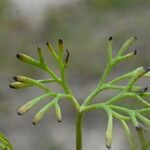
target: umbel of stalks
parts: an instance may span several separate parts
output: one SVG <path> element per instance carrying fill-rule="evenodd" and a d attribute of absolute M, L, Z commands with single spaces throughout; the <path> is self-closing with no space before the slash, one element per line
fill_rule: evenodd
<path fill-rule="evenodd" d="M 121 47 L 115 55 L 113 55 L 113 37 L 109 37 L 107 44 L 107 62 L 106 67 L 95 89 L 91 91 L 84 101 L 80 104 L 78 99 L 76 98 L 68 84 L 66 76 L 66 73 L 70 56 L 70 52 L 65 48 L 63 40 L 59 39 L 57 43 L 57 52 L 48 41 L 46 43 L 48 51 L 52 57 L 56 60 L 59 74 L 56 74 L 51 67 L 48 66 L 44 58 L 43 51 L 40 47 L 37 47 L 37 54 L 38 58 L 33 58 L 25 54 L 21 53 L 17 54 L 17 58 L 21 61 L 25 63 L 36 67 L 40 69 L 49 75 L 49 79 L 34 79 L 27 76 L 16 76 L 12 78 L 16 81 L 10 84 L 10 88 L 16 89 L 32 87 L 37 87 L 43 90 L 43 94 L 34 98 L 27 102 L 17 111 L 20 116 L 29 111 L 42 101 L 48 98 L 48 102 L 34 115 L 32 123 L 35 125 L 39 124 L 44 117 L 48 111 L 54 108 L 56 115 L 57 121 L 60 122 L 62 121 L 62 115 L 61 111 L 60 102 L 62 99 L 69 100 L 73 105 L 76 111 L 76 150 L 82 150 L 83 144 L 82 145 L 83 118 L 83 114 L 89 111 L 96 110 L 101 110 L 105 111 L 108 117 L 108 121 L 105 138 L 106 138 L 106 148 L 111 149 L 112 145 L 113 137 L 114 118 L 118 119 L 122 126 L 125 132 L 131 148 L 131 150 L 137 150 L 133 135 L 128 125 L 129 121 L 131 123 L 138 133 L 139 137 L 141 141 L 141 150 L 147 150 L 150 146 L 149 142 L 146 140 L 143 132 L 144 126 L 150 127 L 150 119 L 147 117 L 150 112 L 150 104 L 147 99 L 150 97 L 150 93 L 147 86 L 141 86 L 137 81 L 144 77 L 150 78 L 150 67 L 145 67 L 141 66 L 125 74 L 116 77 L 109 82 L 108 79 L 110 73 L 114 66 L 123 61 L 129 60 L 134 58 L 138 53 L 134 48 L 131 52 L 127 52 L 129 48 L 137 39 L 136 37 L 132 37 L 127 40 Z M 107 99 L 103 102 L 100 101 L 96 103 L 93 102 L 96 96 L 100 95 L 104 90 L 116 90 L 115 95 Z M 129 99 L 131 101 L 137 101 L 141 104 L 141 108 L 134 106 L 135 108 L 129 107 L 125 102 L 123 106 L 121 102 L 125 100 L 125 99 Z M 56 83 L 62 88 L 62 92 L 56 92 L 46 84 Z M 128 82 L 120 82 L 126 80 Z M 126 84 L 119 84 L 124 83 Z"/>
<path fill-rule="evenodd" d="M 10 86 L 10 87 L 14 89 L 18 89 L 30 87 L 37 87 L 41 89 L 46 93 L 35 98 L 31 100 L 22 106 L 20 108 L 18 111 L 18 115 L 22 115 L 30 110 L 40 102 L 46 98 L 52 98 L 52 100 L 47 104 L 34 116 L 33 123 L 35 125 L 39 123 L 48 111 L 50 108 L 54 107 L 56 112 L 56 116 L 59 123 L 60 122 L 62 121 L 61 109 L 58 103 L 58 102 L 61 98 L 65 98 L 68 97 L 68 94 L 64 93 L 58 93 L 52 92 L 50 88 L 45 85 L 45 83 L 49 83 L 54 82 L 58 83 L 64 88 L 66 88 L 67 87 L 63 80 L 64 80 L 64 76 L 67 66 L 70 54 L 68 50 L 66 50 L 66 55 L 64 60 L 63 61 L 64 46 L 63 42 L 60 38 L 58 41 L 58 53 L 56 52 L 50 44 L 49 42 L 46 43 L 48 48 L 48 50 L 53 57 L 58 61 L 60 68 L 60 73 L 61 77 L 59 77 L 55 74 L 51 68 L 49 68 L 45 62 L 43 55 L 42 49 L 39 47 L 37 47 L 37 49 L 38 59 L 35 59 L 25 54 L 19 53 L 18 55 L 17 53 L 17 58 L 23 62 L 39 68 L 45 71 L 49 74 L 51 78 L 49 79 L 39 80 L 33 79 L 29 77 L 25 76 L 14 76 L 13 78 L 15 82 L 11 83 Z M 63 89 L 66 90 L 68 89 Z"/>

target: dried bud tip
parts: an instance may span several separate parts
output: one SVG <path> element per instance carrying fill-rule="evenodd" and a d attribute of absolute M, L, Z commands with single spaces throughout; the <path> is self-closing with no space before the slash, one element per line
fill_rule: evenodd
<path fill-rule="evenodd" d="M 136 125 L 136 130 L 140 131 L 141 130 L 143 129 L 143 126 L 140 124 L 139 123 L 137 127 Z"/>
<path fill-rule="evenodd" d="M 63 120 L 58 120 L 59 123 L 63 122 L 61 121 Z"/>
<path fill-rule="evenodd" d="M 66 53 L 67 53 L 65 60 L 66 65 L 67 64 L 70 56 L 70 54 L 68 50 L 69 49 L 66 49 Z"/>
<path fill-rule="evenodd" d="M 137 50 L 135 49 L 133 54 L 136 55 L 137 54 Z"/>
<path fill-rule="evenodd" d="M 59 39 L 58 42 L 59 44 L 63 44 L 63 40 L 61 39 Z"/>
<path fill-rule="evenodd" d="M 145 87 L 143 90 L 143 92 L 146 92 L 148 89 L 148 87 Z"/>
<path fill-rule="evenodd" d="M 106 144 L 107 149 L 110 150 L 111 148 L 111 146 L 107 145 Z"/>
<path fill-rule="evenodd" d="M 49 46 L 49 42 L 46 42 L 46 45 Z"/>
<path fill-rule="evenodd" d="M 109 41 L 110 41 L 114 38 L 112 37 L 113 36 L 109 37 Z"/>
<path fill-rule="evenodd" d="M 33 125 L 37 125 L 37 123 L 36 122 L 32 122 Z"/>
<path fill-rule="evenodd" d="M 19 115 L 23 115 L 18 111 L 17 114 Z"/>
<path fill-rule="evenodd" d="M 14 76 L 13 78 L 16 82 L 17 80 L 17 76 Z"/>
<path fill-rule="evenodd" d="M 22 57 L 20 56 L 22 55 L 18 54 L 15 56 L 19 59 Z"/>
<path fill-rule="evenodd" d="M 9 87 L 15 89 L 15 87 L 11 84 L 10 83 Z"/>

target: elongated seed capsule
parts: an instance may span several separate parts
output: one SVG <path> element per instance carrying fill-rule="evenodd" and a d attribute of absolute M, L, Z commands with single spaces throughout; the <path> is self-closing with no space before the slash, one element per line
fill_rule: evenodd
<path fill-rule="evenodd" d="M 59 55 L 59 56 L 61 59 L 63 55 L 64 47 L 63 40 L 61 39 L 59 39 L 58 42 Z"/>
<path fill-rule="evenodd" d="M 120 57 L 119 61 L 121 61 L 131 58 L 131 57 L 136 55 L 137 51 L 136 50 L 131 53 L 125 55 L 121 57 Z"/>
<path fill-rule="evenodd" d="M 133 72 L 133 76 L 128 85 L 127 85 L 125 90 L 128 90 L 126 91 L 131 90 L 132 86 L 140 77 L 144 76 L 144 74 L 146 74 L 149 70 L 149 68 L 145 67 L 140 67 Z"/>
<path fill-rule="evenodd" d="M 55 100 L 52 101 L 42 108 L 35 116 L 32 123 L 34 124 L 32 125 L 37 125 L 42 119 L 45 115 L 48 110 L 53 106 L 54 106 L 55 102 Z"/>
<path fill-rule="evenodd" d="M 128 39 L 123 45 L 119 51 L 117 55 L 122 55 L 127 49 L 128 51 L 128 48 L 138 39 L 136 37 L 132 37 Z"/>
<path fill-rule="evenodd" d="M 46 44 L 50 53 L 52 54 L 52 56 L 56 58 L 57 60 L 58 58 L 58 56 L 55 51 L 52 47 L 50 43 L 48 42 L 46 42 Z"/>
<path fill-rule="evenodd" d="M 31 86 L 29 84 L 25 84 L 20 82 L 14 82 L 10 84 L 10 88 L 17 89 L 28 87 Z"/>
<path fill-rule="evenodd" d="M 42 49 L 39 47 L 37 47 L 37 51 L 39 59 L 42 64 L 44 64 L 44 60 L 42 52 Z"/>
<path fill-rule="evenodd" d="M 37 86 L 41 88 L 47 92 L 49 91 L 49 88 L 48 88 L 44 85 L 38 81 L 27 77 L 25 76 L 16 76 L 14 77 L 13 77 L 15 81 L 20 82 L 27 84 L 29 84 L 33 86 Z"/>
<path fill-rule="evenodd" d="M 106 146 L 109 150 L 111 148 L 112 144 L 112 139 L 113 125 L 113 119 L 112 112 L 108 111 L 108 124 L 106 134 Z"/>
<path fill-rule="evenodd" d="M 137 121 L 136 116 L 134 112 L 130 112 L 132 113 L 129 113 L 131 120 L 137 130 L 141 130 L 142 128 L 141 124 Z"/>
<path fill-rule="evenodd" d="M 146 67 L 142 67 L 140 68 L 135 72 L 136 74 L 135 80 L 137 77 L 137 79 L 144 75 L 145 74 L 149 71 L 150 71 L 150 68 Z"/>
<path fill-rule="evenodd" d="M 114 38 L 110 37 L 109 36 L 108 44 L 108 48 L 106 49 L 108 49 L 107 53 L 109 54 L 107 54 L 108 60 L 109 64 L 110 63 L 112 59 L 112 39 Z"/>
<path fill-rule="evenodd" d="M 56 115 L 58 122 L 59 122 L 63 121 L 62 120 L 61 110 L 59 105 L 56 101 L 55 106 Z"/>
<path fill-rule="evenodd" d="M 18 115 L 21 115 L 27 112 L 28 111 L 39 102 L 43 99 L 51 95 L 49 94 L 51 93 L 47 93 L 47 94 L 42 95 L 36 98 L 35 98 L 32 100 L 28 102 L 21 107 L 18 112 Z"/>
<path fill-rule="evenodd" d="M 36 60 L 29 56 L 25 54 L 20 53 L 16 55 L 18 59 L 22 61 L 23 62 L 36 66 L 39 66 L 40 65 L 39 61 Z"/>

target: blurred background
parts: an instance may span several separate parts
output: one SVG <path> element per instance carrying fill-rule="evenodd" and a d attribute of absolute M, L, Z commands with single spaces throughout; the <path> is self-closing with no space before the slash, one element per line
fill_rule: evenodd
<path fill-rule="evenodd" d="M 19 107 L 26 102 L 43 93 L 39 90 L 34 88 L 19 90 L 11 90 L 8 85 L 12 82 L 12 76 L 17 75 L 25 75 L 37 79 L 42 79 L 48 77 L 40 70 L 19 62 L 15 57 L 18 52 L 26 53 L 36 58 L 36 46 L 42 47 L 48 63 L 58 73 L 56 63 L 48 54 L 47 48 L 45 43 L 48 41 L 57 49 L 57 39 L 62 38 L 65 43 L 65 48 L 69 49 L 71 56 L 69 63 L 68 78 L 71 87 L 81 103 L 87 95 L 96 85 L 104 69 L 106 61 L 106 49 L 107 39 L 112 35 L 114 39 L 114 54 L 118 50 L 125 40 L 132 36 L 136 36 L 138 39 L 134 46 L 130 48 L 129 52 L 137 48 L 138 55 L 134 58 L 120 64 L 115 67 L 111 72 L 110 79 L 118 75 L 129 71 L 142 65 L 148 66 L 150 63 L 150 51 L 149 47 L 150 35 L 150 0 L 33 0 L 0 0 L 0 66 L 1 70 L 0 77 L 0 129 L 9 139 L 14 146 L 14 150 L 71 150 L 75 149 L 75 112 L 70 103 L 64 100 L 61 104 L 63 115 L 63 120 L 61 124 L 57 123 L 54 110 L 50 111 L 39 125 L 33 126 L 31 122 L 34 115 L 41 107 L 40 104 L 28 113 L 21 117 L 16 114 Z M 105 150 L 105 133 L 107 120 L 105 112 L 88 112 L 84 118 L 84 150 Z M 112 150 L 128 150 L 129 146 L 125 135 L 119 122 L 116 121 L 115 124 Z M 102 101 L 113 95 L 114 91 L 104 93 L 102 98 L 97 98 L 97 101 Z M 142 80 L 141 84 L 148 86 L 149 84 L 148 80 Z M 135 106 L 135 102 L 127 100 L 127 104 Z M 58 89 L 54 84 L 53 89 Z"/>

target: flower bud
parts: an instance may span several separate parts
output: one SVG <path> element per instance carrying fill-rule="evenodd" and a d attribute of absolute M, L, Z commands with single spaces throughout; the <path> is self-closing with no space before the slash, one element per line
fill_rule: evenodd
<path fill-rule="evenodd" d="M 39 58 L 40 61 L 43 65 L 44 61 L 43 54 L 42 53 L 42 49 L 39 47 L 37 47 L 37 51 Z"/>
<path fill-rule="evenodd" d="M 48 110 L 54 105 L 54 101 L 52 101 L 49 103 L 40 110 L 35 116 L 32 123 L 34 124 L 32 125 L 37 125 L 42 119 L 45 115 Z"/>
<path fill-rule="evenodd" d="M 52 55 L 53 56 L 57 59 L 58 59 L 58 56 L 55 51 L 52 47 L 49 42 L 46 42 L 46 44 L 48 48 L 49 51 Z"/>
<path fill-rule="evenodd" d="M 58 47 L 60 51 L 63 51 L 63 45 L 64 47 L 63 41 L 64 40 L 60 39 L 58 41 Z"/>
<path fill-rule="evenodd" d="M 148 67 L 140 67 L 140 68 L 136 70 L 135 75 L 136 73 L 137 78 L 139 78 L 145 74 L 149 71 L 150 71 L 150 68 Z"/>
<path fill-rule="evenodd" d="M 107 114 L 108 112 L 108 124 L 106 134 L 106 146 L 109 150 L 110 149 L 112 145 L 112 141 L 113 127 L 113 118 L 112 113 L 108 111 Z"/>
<path fill-rule="evenodd" d="M 16 76 L 14 77 L 13 77 L 15 81 L 20 82 L 27 84 L 30 84 L 32 86 L 36 86 L 40 88 L 41 88 L 47 92 L 49 92 L 49 88 L 45 86 L 45 85 L 41 83 L 37 80 L 32 79 L 25 76 Z"/>
<path fill-rule="evenodd" d="M 20 82 L 15 82 L 10 84 L 10 88 L 17 89 L 28 87 L 31 86 Z"/>
<path fill-rule="evenodd" d="M 62 120 L 61 110 L 59 104 L 57 103 L 56 102 L 55 107 L 56 115 L 58 122 L 61 122 Z"/>
<path fill-rule="evenodd" d="M 64 47 L 63 40 L 61 39 L 58 40 L 58 44 L 59 54 L 60 58 L 62 58 L 63 54 Z"/>
<path fill-rule="evenodd" d="M 138 39 L 136 37 L 132 37 L 130 38 L 125 42 L 121 48 L 118 53 L 118 55 L 122 55 L 133 43 Z"/>
<path fill-rule="evenodd" d="M 16 81 L 24 83 L 29 83 L 29 78 L 25 76 L 15 76 L 12 78 Z"/>
<path fill-rule="evenodd" d="M 51 94 L 49 93 L 42 95 L 36 98 L 35 98 L 32 100 L 28 102 L 21 107 L 18 112 L 18 115 L 21 115 L 27 112 L 28 111 L 39 102 L 43 99 L 49 96 Z"/>
<path fill-rule="evenodd" d="M 36 60 L 27 55 L 20 53 L 18 55 L 17 53 L 17 58 L 23 62 L 36 66 L 39 66 L 39 62 Z"/>

